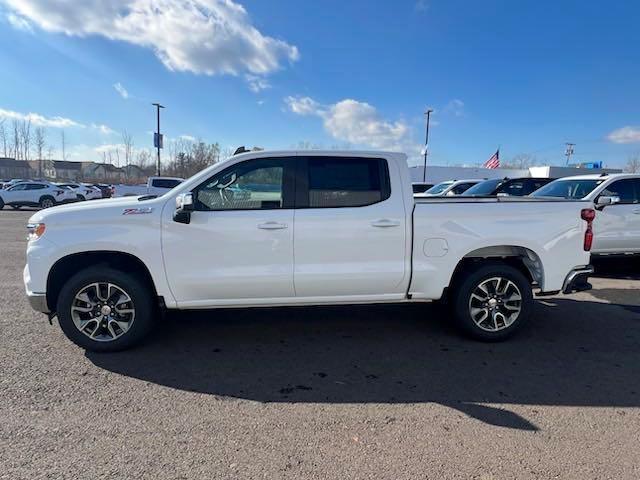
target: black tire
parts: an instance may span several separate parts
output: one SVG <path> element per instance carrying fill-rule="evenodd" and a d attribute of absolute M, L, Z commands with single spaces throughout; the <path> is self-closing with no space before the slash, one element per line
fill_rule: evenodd
<path fill-rule="evenodd" d="M 95 352 L 112 352 L 127 349 L 141 342 L 151 330 L 155 323 L 156 311 L 153 290 L 149 285 L 135 275 L 109 268 L 90 267 L 77 273 L 66 282 L 60 292 L 57 304 L 57 314 L 60 326 L 67 337 L 77 345 L 87 350 Z M 135 312 L 135 316 L 128 330 L 120 336 L 112 340 L 106 341 L 99 341 L 91 338 L 77 327 L 72 317 L 71 308 L 77 294 L 90 284 L 103 282 L 110 283 L 125 291 L 131 299 Z"/>
<path fill-rule="evenodd" d="M 499 341 L 504 340 L 516 333 L 530 318 L 533 307 L 533 296 L 530 282 L 523 273 L 511 266 L 501 262 L 486 262 L 476 266 L 468 268 L 459 275 L 457 284 L 453 287 L 451 294 L 451 304 L 457 325 L 466 334 L 478 340 L 485 341 Z M 512 282 L 513 287 L 507 284 L 509 290 L 502 299 L 496 293 L 498 305 L 483 307 L 483 302 L 478 303 L 478 296 L 471 297 L 482 284 L 484 289 L 490 290 L 494 283 L 490 280 L 498 277 Z M 487 311 L 488 318 L 476 323 L 471 312 L 472 307 L 482 307 L 475 309 Z M 500 314 L 512 315 L 511 308 L 520 307 L 519 314 L 512 319 Z M 495 292 L 489 292 L 486 303 L 490 302 Z M 516 292 L 522 300 L 511 300 Z M 477 315 L 478 320 L 482 318 L 484 313 L 480 311 Z M 508 300 L 509 305 L 505 308 L 504 298 Z M 500 285 L 502 290 L 507 282 L 495 285 Z M 490 282 L 483 285 L 486 280 Z"/>
<path fill-rule="evenodd" d="M 87 199 L 82 195 L 77 195 L 77 199 L 80 201 L 84 201 Z"/>
<path fill-rule="evenodd" d="M 56 202 L 54 198 L 50 196 L 44 196 L 40 198 L 39 203 L 40 208 L 43 209 L 52 207 L 56 205 Z"/>
<path fill-rule="evenodd" d="M 2 198 L 0 198 L 0 210 L 2 210 L 4 208 L 5 204 Z"/>

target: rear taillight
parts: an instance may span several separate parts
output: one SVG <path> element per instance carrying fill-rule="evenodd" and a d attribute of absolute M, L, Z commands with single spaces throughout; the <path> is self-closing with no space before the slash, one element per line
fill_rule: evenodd
<path fill-rule="evenodd" d="M 594 236 L 593 231 L 593 222 L 595 218 L 596 214 L 595 210 L 591 209 L 581 209 L 581 219 L 588 223 L 585 231 L 584 238 L 583 246 L 584 250 L 588 252 L 591 250 Z"/>
<path fill-rule="evenodd" d="M 54 194 L 57 196 L 58 196 L 64 193 L 64 191 L 62 190 L 54 190 Z"/>
<path fill-rule="evenodd" d="M 89 189 L 85 190 L 86 195 L 88 195 L 92 193 L 92 190 L 87 190 Z"/>

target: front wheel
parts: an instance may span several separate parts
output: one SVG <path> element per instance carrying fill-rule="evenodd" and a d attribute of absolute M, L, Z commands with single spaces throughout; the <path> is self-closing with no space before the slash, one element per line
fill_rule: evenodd
<path fill-rule="evenodd" d="M 148 333 L 153 325 L 155 309 L 153 300 L 154 296 L 150 287 L 134 275 L 108 268 L 91 267 L 74 275 L 63 287 L 58 298 L 57 310 L 60 326 L 67 337 L 77 345 L 87 350 L 98 352 L 108 352 L 126 349 L 140 342 Z"/>
<path fill-rule="evenodd" d="M 459 327 L 465 332 L 474 338 L 485 341 L 497 341 L 506 339 L 522 327 L 530 317 L 533 306 L 533 297 L 530 282 L 519 270 L 504 263 L 494 262 L 488 264 L 480 265 L 465 271 L 458 285 L 454 287 L 452 304 L 456 321 Z"/>
<path fill-rule="evenodd" d="M 55 200 L 52 198 L 47 196 L 40 199 L 39 206 L 43 209 L 49 208 L 55 206 Z"/>

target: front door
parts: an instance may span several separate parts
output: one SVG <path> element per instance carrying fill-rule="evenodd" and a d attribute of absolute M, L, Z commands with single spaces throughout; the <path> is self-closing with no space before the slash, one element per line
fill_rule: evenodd
<path fill-rule="evenodd" d="M 599 194 L 603 196 L 616 196 L 620 198 L 620 203 L 606 206 L 597 212 L 594 224 L 594 242 L 593 249 L 594 253 L 607 253 L 640 252 L 640 179 L 628 178 L 613 182 Z"/>
<path fill-rule="evenodd" d="M 296 191 L 295 240 L 294 252 L 295 262 L 294 282 L 297 296 L 314 301 L 373 299 L 394 299 L 404 297 L 407 252 L 406 241 L 406 221 L 402 188 L 399 184 L 390 185 L 389 168 L 398 168 L 396 164 L 380 158 L 336 157 L 309 156 L 301 159 Z M 394 172 L 392 178 L 399 179 L 399 172 Z"/>
<path fill-rule="evenodd" d="M 296 158 L 262 158 L 237 163 L 214 175 L 193 190 L 195 207 L 189 224 L 176 223 L 170 215 L 163 218 L 163 251 L 168 281 L 179 306 L 195 308 L 228 304 L 254 304 L 277 303 L 277 299 L 291 298 L 295 295 L 293 285 L 293 188 Z"/>

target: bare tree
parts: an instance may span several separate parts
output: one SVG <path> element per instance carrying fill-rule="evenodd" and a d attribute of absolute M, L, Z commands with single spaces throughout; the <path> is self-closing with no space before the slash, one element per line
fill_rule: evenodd
<path fill-rule="evenodd" d="M 63 130 L 61 130 L 61 146 L 62 160 L 65 161 L 66 159 L 66 142 L 65 131 Z"/>
<path fill-rule="evenodd" d="M 152 160 L 150 152 L 147 149 L 141 150 L 137 153 L 137 156 L 135 164 L 143 171 L 152 166 Z"/>
<path fill-rule="evenodd" d="M 20 160 L 20 144 L 19 123 L 15 118 L 12 122 L 13 147 L 12 155 L 16 160 Z"/>
<path fill-rule="evenodd" d="M 3 156 L 7 158 L 7 134 L 5 126 L 5 119 L 0 120 L 0 142 L 2 142 Z"/>
<path fill-rule="evenodd" d="M 516 155 L 509 160 L 502 162 L 501 167 L 506 168 L 524 169 L 536 165 L 537 161 L 536 157 L 533 155 L 525 153 L 521 153 Z"/>
<path fill-rule="evenodd" d="M 38 164 L 38 174 L 39 178 L 43 178 L 43 151 L 45 147 L 46 137 L 46 132 L 44 127 L 37 127 L 35 130 L 35 143 L 36 153 Z"/>
<path fill-rule="evenodd" d="M 627 163 L 625 167 L 625 171 L 631 173 L 640 173 L 640 153 L 635 153 L 628 158 Z"/>
<path fill-rule="evenodd" d="M 122 137 L 124 153 L 125 157 L 125 166 L 129 166 L 133 159 L 133 149 L 134 143 L 132 135 L 125 130 L 122 133 Z"/>
<path fill-rule="evenodd" d="M 31 119 L 27 120 L 23 120 L 20 124 L 20 142 L 22 150 L 22 158 L 25 160 L 29 160 L 30 156 L 31 142 L 31 134 L 32 136 L 31 127 Z"/>

